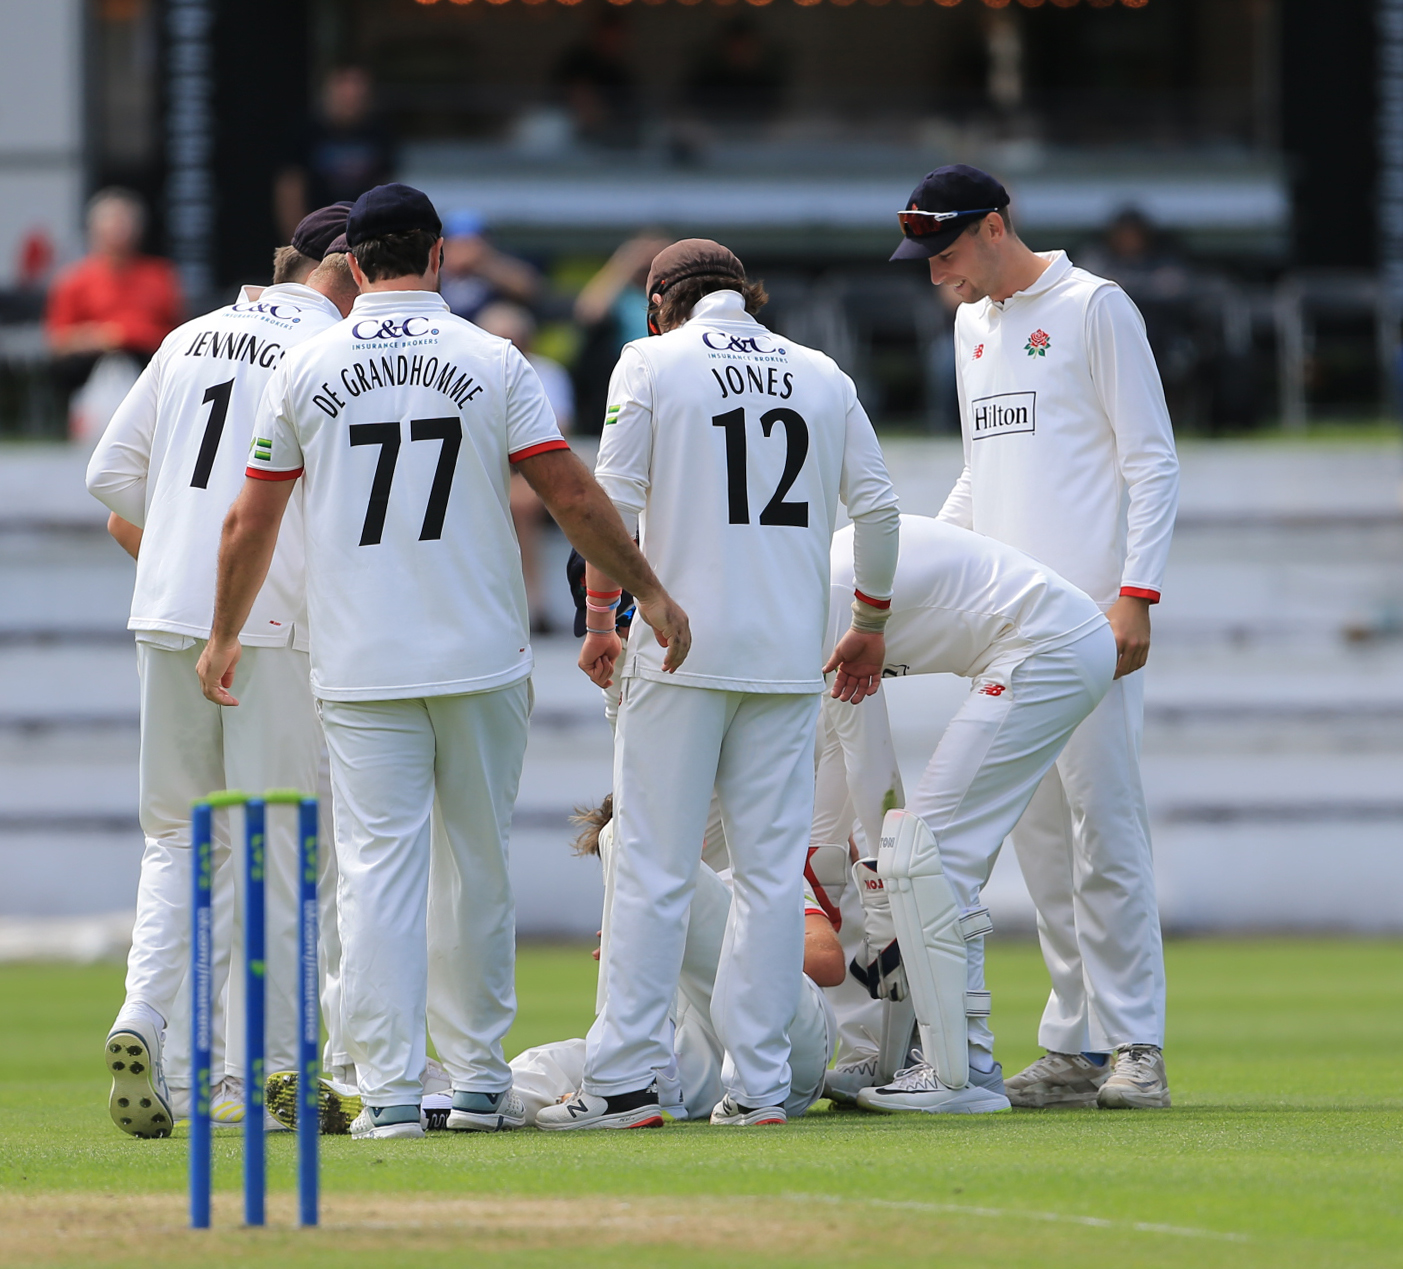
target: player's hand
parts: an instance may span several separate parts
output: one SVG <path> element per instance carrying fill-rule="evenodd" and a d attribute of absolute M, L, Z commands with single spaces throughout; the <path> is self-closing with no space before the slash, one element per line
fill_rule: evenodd
<path fill-rule="evenodd" d="M 218 644 L 212 640 L 206 644 L 197 666 L 197 671 L 205 697 L 214 703 L 224 706 L 236 706 L 240 703 L 229 691 L 241 653 L 241 645 L 236 640 L 229 644 Z"/>
<path fill-rule="evenodd" d="M 638 614 L 653 630 L 657 642 L 667 650 L 662 667 L 665 672 L 673 673 L 680 667 L 688 654 L 691 644 L 691 633 L 687 614 L 666 592 L 660 590 L 658 595 L 647 601 L 636 598 Z"/>
<path fill-rule="evenodd" d="M 1118 679 L 1141 669 L 1147 662 L 1151 636 L 1150 605 L 1148 600 L 1135 596 L 1120 596 L 1106 613 L 1115 639 L 1118 657 L 1114 677 Z"/>
<path fill-rule="evenodd" d="M 850 628 L 839 641 L 823 670 L 824 675 L 836 671 L 832 692 L 833 697 L 856 705 L 869 696 L 875 695 L 879 690 L 885 655 L 885 639 L 881 633 L 863 632 Z"/>
<path fill-rule="evenodd" d="M 616 632 L 601 633 L 586 633 L 577 666 L 598 686 L 604 688 L 611 686 L 614 667 L 622 649 L 622 643 Z"/>

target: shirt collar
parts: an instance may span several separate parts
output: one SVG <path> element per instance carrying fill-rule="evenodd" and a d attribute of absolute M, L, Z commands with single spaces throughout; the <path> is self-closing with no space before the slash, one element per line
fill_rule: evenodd
<path fill-rule="evenodd" d="M 300 283 L 282 283 L 263 288 L 257 299 L 264 302 L 275 302 L 281 298 L 304 307 L 318 308 L 333 316 L 339 321 L 341 317 L 340 311 L 330 299 L 315 289 Z"/>
<path fill-rule="evenodd" d="M 1072 263 L 1064 250 L 1034 253 L 1050 264 L 1031 285 L 1020 291 L 1016 292 L 1003 302 L 989 301 L 991 305 L 1003 309 L 1016 300 L 1036 297 L 1057 285 L 1073 267 Z"/>
<path fill-rule="evenodd" d="M 713 322 L 742 322 L 748 324 L 758 324 L 754 318 L 746 311 L 744 298 L 739 291 L 729 289 L 707 293 L 693 307 L 689 320 L 702 319 Z"/>
<path fill-rule="evenodd" d="M 448 311 L 448 305 L 437 292 L 417 290 L 392 290 L 359 294 L 353 303 L 352 314 L 382 314 L 404 312 L 440 313 Z"/>

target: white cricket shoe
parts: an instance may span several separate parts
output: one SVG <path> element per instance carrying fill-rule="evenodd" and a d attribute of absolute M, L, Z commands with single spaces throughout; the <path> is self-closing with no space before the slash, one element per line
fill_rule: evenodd
<path fill-rule="evenodd" d="M 114 1123 L 124 1132 L 139 1138 L 162 1138 L 170 1136 L 174 1125 L 174 1117 L 162 1067 L 160 1033 L 152 1024 L 122 1023 L 120 1019 L 105 1041 L 105 1061 L 113 1080 L 109 1098 L 109 1112 Z"/>
<path fill-rule="evenodd" d="M 428 1057 L 422 1079 L 424 1094 L 452 1093 L 452 1080 L 445 1067 L 435 1059 Z"/>
<path fill-rule="evenodd" d="M 210 1119 L 213 1126 L 234 1126 L 242 1123 L 245 1115 L 245 1087 L 242 1077 L 225 1075 L 211 1088 L 210 1099 Z"/>
<path fill-rule="evenodd" d="M 1170 1108 L 1171 1100 L 1162 1051 L 1157 1045 L 1132 1044 L 1118 1048 L 1115 1053 L 1113 1071 L 1100 1087 L 1096 1104 L 1103 1108 Z"/>
<path fill-rule="evenodd" d="M 709 1122 L 714 1126 L 782 1126 L 787 1124 L 787 1114 L 781 1106 L 767 1106 L 755 1108 L 748 1108 L 735 1101 L 729 1093 L 713 1109 Z"/>
<path fill-rule="evenodd" d="M 823 1095 L 836 1102 L 850 1105 L 856 1103 L 858 1093 L 864 1088 L 874 1086 L 880 1077 L 879 1057 L 875 1053 L 856 1061 L 840 1064 L 827 1071 L 824 1080 Z"/>
<path fill-rule="evenodd" d="M 503 1092 L 489 1093 L 455 1090 L 452 1095 L 452 1108 L 446 1119 L 446 1128 L 456 1131 L 479 1131 L 492 1132 L 515 1129 L 524 1126 L 526 1114 L 523 1102 L 512 1088 Z"/>
<path fill-rule="evenodd" d="M 381 1108 L 364 1107 L 350 1126 L 350 1134 L 353 1139 L 419 1139 L 425 1135 L 425 1124 L 422 1110 L 418 1106 L 407 1105 Z"/>
<path fill-rule="evenodd" d="M 1005 1089 L 1012 1105 L 1023 1108 L 1068 1107 L 1093 1107 L 1097 1105 L 1097 1093 L 1110 1077 L 1114 1066 L 1108 1061 L 1099 1065 L 1080 1054 L 1063 1053 L 1051 1051 L 1005 1081 Z"/>
<path fill-rule="evenodd" d="M 536 1117 L 536 1127 L 548 1131 L 659 1128 L 665 1126 L 654 1085 L 647 1089 L 606 1097 L 598 1096 L 581 1091 L 539 1111 Z"/>
<path fill-rule="evenodd" d="M 864 1109 L 883 1112 L 911 1111 L 929 1113 L 964 1114 L 998 1113 L 1011 1110 L 1010 1100 L 1003 1093 L 972 1082 L 961 1089 L 952 1089 L 941 1082 L 932 1066 L 924 1061 L 919 1050 L 914 1050 L 916 1064 L 898 1072 L 892 1082 L 884 1086 L 863 1088 L 857 1097 L 857 1104 Z M 996 1065 L 995 1071 L 982 1075 L 985 1080 L 1001 1076 Z M 979 1077 L 980 1073 L 971 1071 L 972 1077 Z"/>

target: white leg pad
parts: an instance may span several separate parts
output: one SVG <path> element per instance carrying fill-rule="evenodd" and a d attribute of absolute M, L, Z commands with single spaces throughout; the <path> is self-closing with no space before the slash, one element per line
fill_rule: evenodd
<path fill-rule="evenodd" d="M 969 1083 L 967 1031 L 967 1000 L 967 949 L 956 896 L 943 873 L 938 845 L 928 826 L 918 816 L 902 810 L 891 810 L 883 820 L 877 871 L 884 882 L 922 1041 L 923 1054 L 943 1083 L 958 1090 Z"/>
<path fill-rule="evenodd" d="M 912 1045 L 912 1035 L 916 1020 L 911 1000 L 882 1000 L 882 1029 L 879 1056 L 879 1083 L 889 1083 L 898 1071 L 908 1065 L 908 1055 Z"/>

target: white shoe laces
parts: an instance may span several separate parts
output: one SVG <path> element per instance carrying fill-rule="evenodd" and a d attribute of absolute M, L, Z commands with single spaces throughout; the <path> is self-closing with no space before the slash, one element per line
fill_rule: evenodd
<path fill-rule="evenodd" d="M 912 1049 L 911 1054 L 915 1064 L 897 1071 L 892 1081 L 887 1087 L 894 1088 L 904 1091 L 932 1091 L 942 1087 L 933 1067 L 926 1062 L 920 1049 Z"/>

